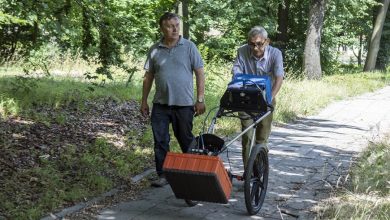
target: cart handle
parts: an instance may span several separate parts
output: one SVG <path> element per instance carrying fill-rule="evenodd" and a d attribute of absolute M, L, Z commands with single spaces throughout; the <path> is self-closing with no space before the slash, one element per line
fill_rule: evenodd
<path fill-rule="evenodd" d="M 229 142 L 222 147 L 221 150 L 213 154 L 216 155 L 217 155 L 221 153 L 226 150 L 228 146 L 229 146 L 235 141 L 245 134 L 247 132 L 254 127 L 261 121 L 270 114 L 271 114 L 271 111 L 269 110 L 259 118 L 251 125 L 244 130 L 238 135 Z"/>

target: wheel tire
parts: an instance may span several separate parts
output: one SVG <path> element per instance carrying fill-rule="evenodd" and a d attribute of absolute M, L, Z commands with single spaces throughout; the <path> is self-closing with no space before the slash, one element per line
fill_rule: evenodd
<path fill-rule="evenodd" d="M 257 214 L 260 210 L 264 201 L 268 184 L 269 164 L 268 159 L 268 155 L 265 148 L 260 144 L 254 146 L 248 161 L 245 172 L 244 180 L 245 180 L 244 184 L 245 200 L 246 207 L 249 214 L 253 215 Z"/>
<path fill-rule="evenodd" d="M 190 207 L 196 206 L 198 203 L 197 201 L 189 200 L 190 199 L 185 199 L 185 203 Z"/>

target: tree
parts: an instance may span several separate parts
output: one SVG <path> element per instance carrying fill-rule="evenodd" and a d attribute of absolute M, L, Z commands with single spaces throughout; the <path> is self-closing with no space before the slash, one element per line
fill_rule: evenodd
<path fill-rule="evenodd" d="M 322 76 L 321 64 L 320 59 L 321 34 L 321 30 L 322 30 L 325 12 L 326 4 L 327 0 L 312 0 L 311 3 L 309 15 L 309 20 L 307 29 L 306 44 L 305 42 L 304 57 L 303 66 L 305 75 L 309 79 L 320 79 Z"/>
<path fill-rule="evenodd" d="M 32 25 L 27 20 L 23 20 L 8 14 L 6 14 L 0 11 L 0 65 L 12 59 L 13 55 L 17 49 L 18 44 L 28 44 L 28 40 L 25 40 L 25 38 L 30 38 L 31 34 L 29 30 L 31 29 Z"/>
<path fill-rule="evenodd" d="M 176 3 L 176 13 L 181 17 L 180 22 L 180 23 L 182 34 L 185 39 L 189 39 L 190 38 L 189 29 L 190 31 L 189 22 L 189 13 L 188 0 L 181 0 Z"/>
<path fill-rule="evenodd" d="M 376 68 L 381 70 L 385 70 L 389 63 L 390 59 L 390 13 L 387 13 L 385 22 L 382 33 L 380 44 L 380 48 L 378 52 L 378 55 L 376 64 Z"/>
<path fill-rule="evenodd" d="M 288 26 L 289 14 L 290 4 L 290 0 L 283 0 L 283 1 L 279 3 L 278 10 L 278 32 L 276 37 L 276 41 L 280 43 L 282 47 L 284 47 L 288 40 Z"/>
<path fill-rule="evenodd" d="M 370 40 L 370 42 L 366 60 L 364 68 L 364 71 L 372 71 L 374 70 L 380 45 L 380 42 L 383 28 L 386 18 L 386 16 L 390 0 L 383 0 L 382 5 L 380 9 L 376 18 L 375 23 Z"/>

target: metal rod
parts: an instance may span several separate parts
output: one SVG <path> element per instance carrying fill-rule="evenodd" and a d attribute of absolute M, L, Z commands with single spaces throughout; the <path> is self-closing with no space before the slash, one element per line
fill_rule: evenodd
<path fill-rule="evenodd" d="M 266 112 L 263 116 L 258 119 L 251 125 L 244 130 L 233 139 L 229 142 L 226 144 L 225 145 L 220 151 L 221 152 L 222 152 L 235 141 L 238 139 L 249 130 L 253 128 L 255 126 L 262 120 L 266 117 L 272 112 L 270 110 Z"/>
<path fill-rule="evenodd" d="M 251 152 L 255 142 L 256 128 L 257 123 L 254 123 L 254 126 L 252 136 L 250 147 L 250 148 L 246 150 L 249 150 L 249 157 L 251 154 Z M 243 145 L 242 147 L 244 147 Z M 249 158 L 248 159 L 249 161 Z"/>

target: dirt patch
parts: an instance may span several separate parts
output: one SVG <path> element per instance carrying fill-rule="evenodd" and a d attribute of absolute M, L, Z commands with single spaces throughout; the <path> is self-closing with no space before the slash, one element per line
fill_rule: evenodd
<path fill-rule="evenodd" d="M 139 141 L 142 137 L 148 125 L 148 121 L 139 114 L 139 104 L 135 101 L 119 102 L 113 99 L 105 99 L 96 101 L 88 101 L 80 107 L 79 104 L 71 103 L 64 107 L 59 108 L 41 107 L 35 106 L 33 111 L 26 113 L 30 117 L 25 116 L 11 117 L 6 119 L 0 118 L 0 190 L 4 188 L 4 182 L 17 172 L 34 168 L 39 166 L 43 158 L 50 160 L 60 160 L 62 154 L 71 146 L 73 147 L 76 152 L 82 152 L 85 146 L 92 144 L 98 138 L 103 138 L 115 147 L 119 149 L 125 149 L 139 147 Z M 108 198 L 101 202 L 109 204 L 117 199 L 133 197 L 143 186 L 143 183 L 135 185 L 129 183 L 128 185 L 124 184 L 123 180 L 114 180 L 112 182 L 124 186 L 122 196 Z M 146 158 L 148 162 L 144 164 L 145 169 L 150 167 L 153 162 L 152 158 Z M 34 178 L 26 181 L 35 182 Z"/>

